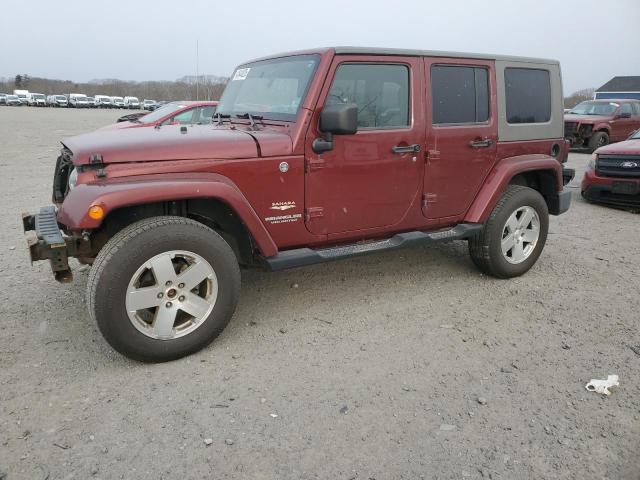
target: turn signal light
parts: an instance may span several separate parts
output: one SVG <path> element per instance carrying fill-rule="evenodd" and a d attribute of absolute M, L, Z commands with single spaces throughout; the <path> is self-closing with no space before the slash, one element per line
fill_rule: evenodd
<path fill-rule="evenodd" d="M 104 211 L 102 207 L 95 205 L 91 207 L 90 207 L 88 211 L 88 213 L 89 217 L 95 220 L 99 220 L 103 218 L 104 216 Z"/>

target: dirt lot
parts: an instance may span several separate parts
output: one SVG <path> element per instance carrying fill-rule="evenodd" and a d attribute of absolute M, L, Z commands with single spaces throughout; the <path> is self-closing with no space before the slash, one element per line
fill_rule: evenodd
<path fill-rule="evenodd" d="M 1 183 L 5 207 L 0 226 L 1 271 L 5 294 L 0 310 L 0 479 L 128 479 L 437 479 L 484 478 L 640 479 L 640 274 L 640 215 L 584 203 L 574 180 L 574 203 L 567 215 L 552 218 L 548 243 L 538 264 L 524 277 L 506 282 L 488 278 L 475 271 L 463 242 L 373 256 L 279 273 L 243 272 L 243 295 L 236 315 L 222 336 L 206 350 L 182 360 L 156 366 L 131 362 L 109 349 L 83 306 L 87 271 L 77 274 L 75 283 L 59 286 L 45 263 L 29 266 L 19 216 L 49 202 L 52 173 L 60 138 L 93 129 L 115 119 L 117 111 L 4 108 L 0 109 Z M 618 373 L 621 384 L 609 398 L 585 391 L 590 378 L 603 378 Z M 590 157 L 572 153 L 569 163 L 581 172 Z"/>

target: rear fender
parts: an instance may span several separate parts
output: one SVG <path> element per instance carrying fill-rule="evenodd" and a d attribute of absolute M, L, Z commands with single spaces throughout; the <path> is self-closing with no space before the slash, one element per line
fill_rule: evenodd
<path fill-rule="evenodd" d="M 71 231 L 89 230 L 98 228 L 111 211 L 124 207 L 158 202 L 191 199 L 216 199 L 225 203 L 238 215 L 264 256 L 272 256 L 277 254 L 277 246 L 247 199 L 232 181 L 222 175 L 211 173 L 196 173 L 198 174 L 149 175 L 113 180 L 107 183 L 80 184 L 71 190 L 58 212 L 57 220 Z M 100 206 L 104 211 L 103 219 L 98 220 L 89 217 L 88 211 L 91 206 Z"/>
<path fill-rule="evenodd" d="M 535 171 L 553 171 L 555 175 L 555 192 L 561 192 L 563 187 L 562 168 L 561 162 L 550 156 L 542 154 L 531 154 L 504 158 L 495 165 L 465 216 L 464 221 L 474 223 L 484 223 L 493 209 L 512 178 L 519 174 Z"/>

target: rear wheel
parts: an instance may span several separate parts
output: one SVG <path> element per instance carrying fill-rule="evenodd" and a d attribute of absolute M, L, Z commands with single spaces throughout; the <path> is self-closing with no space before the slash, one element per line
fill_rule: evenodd
<path fill-rule="evenodd" d="M 156 217 L 137 222 L 124 229 L 107 242 L 97 257 L 92 268 L 87 288 L 87 303 L 91 314 L 103 335 L 113 348 L 125 355 L 136 360 L 157 362 L 175 359 L 192 353 L 204 347 L 219 335 L 231 319 L 239 297 L 240 275 L 238 264 L 233 250 L 216 232 L 197 222 L 179 217 Z"/>
<path fill-rule="evenodd" d="M 487 221 L 482 232 L 469 240 L 469 251 L 474 264 L 485 273 L 500 278 L 510 278 L 524 274 L 534 265 L 541 253 L 545 243 L 548 231 L 548 209 L 545 201 L 539 192 L 528 187 L 510 185 L 494 208 Z"/>
<path fill-rule="evenodd" d="M 609 137 L 607 133 L 602 131 L 600 131 L 593 134 L 589 140 L 589 150 L 592 152 L 601 147 L 609 144 Z"/>

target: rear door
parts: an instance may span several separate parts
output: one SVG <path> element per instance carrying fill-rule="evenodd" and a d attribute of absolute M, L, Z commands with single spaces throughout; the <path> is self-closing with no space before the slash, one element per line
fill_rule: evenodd
<path fill-rule="evenodd" d="M 320 155 L 313 152 L 311 146 L 314 139 L 325 137 L 318 129 L 318 113 L 313 118 L 305 140 L 306 173 L 305 182 L 306 224 L 309 231 L 315 234 L 337 234 L 391 226 L 401 221 L 406 215 L 420 193 L 424 166 L 421 155 L 424 147 L 423 87 L 421 69 L 422 62 L 419 57 L 335 56 L 319 99 L 317 113 L 325 105 L 337 103 L 355 103 L 358 107 L 358 132 L 352 135 L 334 135 L 333 149 Z"/>
<path fill-rule="evenodd" d="M 425 58 L 425 77 L 427 84 L 427 165 L 424 178 L 423 213 L 429 219 L 449 217 L 462 214 L 467 210 L 496 158 L 497 131 L 495 71 L 494 61 L 460 59 Z"/>

